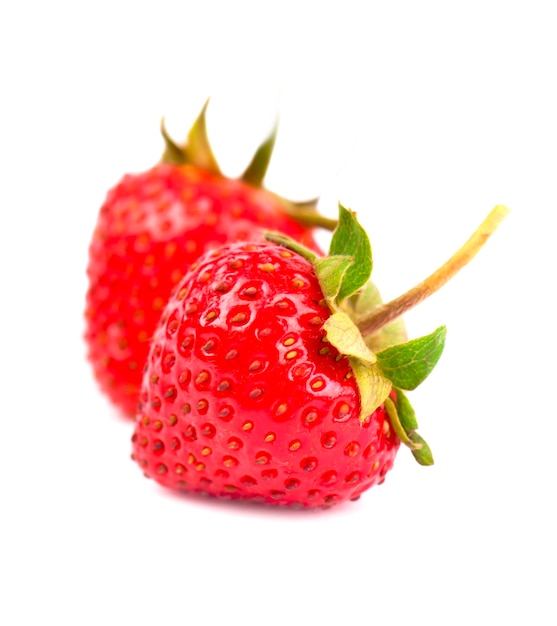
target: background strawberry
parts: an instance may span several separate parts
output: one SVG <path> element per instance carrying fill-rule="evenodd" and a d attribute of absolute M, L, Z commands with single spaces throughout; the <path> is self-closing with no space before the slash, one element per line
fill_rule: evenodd
<path fill-rule="evenodd" d="M 162 162 L 144 173 L 125 176 L 109 193 L 101 209 L 90 246 L 87 272 L 89 283 L 86 299 L 86 339 L 89 357 L 96 377 L 103 391 L 127 414 L 135 414 L 143 368 L 153 331 L 169 295 L 189 266 L 202 252 L 225 242 L 262 238 L 262 228 L 277 229 L 317 250 L 310 224 L 330 225 L 330 220 L 319 217 L 312 202 L 297 205 L 261 188 L 275 141 L 276 128 L 258 150 L 242 177 L 237 180 L 226 179 L 221 173 L 211 150 L 206 131 L 205 106 L 189 134 L 186 147 L 178 147 L 168 136 L 163 125 L 161 129 L 167 145 Z"/>
<path fill-rule="evenodd" d="M 393 346 L 402 329 L 392 320 L 444 283 L 478 249 L 503 213 L 497 210 L 481 233 L 430 280 L 406 296 L 406 304 L 380 305 L 375 287 L 365 288 L 372 266 L 370 243 L 352 213 L 341 207 L 339 225 L 332 238 L 330 256 L 324 258 L 279 233 L 266 235 L 276 243 L 236 243 L 205 253 L 186 275 L 165 310 L 150 350 L 133 441 L 133 455 L 145 473 L 167 487 L 204 492 L 212 495 L 303 507 L 328 506 L 357 496 L 382 480 L 393 464 L 400 442 L 406 443 L 421 464 L 433 463 L 429 447 L 416 432 L 417 421 L 403 390 L 413 389 L 428 376 L 442 353 L 445 335 L 444 327 L 425 337 Z M 367 316 L 362 315 L 362 305 L 372 306 Z"/>

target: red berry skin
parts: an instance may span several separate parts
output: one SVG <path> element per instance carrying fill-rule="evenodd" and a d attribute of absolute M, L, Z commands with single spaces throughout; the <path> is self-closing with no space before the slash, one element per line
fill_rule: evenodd
<path fill-rule="evenodd" d="M 143 369 L 148 354 L 149 344 L 162 310 L 171 292 L 192 263 L 205 251 L 227 242 L 262 239 L 262 229 L 279 230 L 318 251 L 310 228 L 303 227 L 286 215 L 281 200 L 269 192 L 238 181 L 216 176 L 193 166 L 176 166 L 161 164 L 143 173 L 125 176 L 108 194 L 100 212 L 89 250 L 88 276 L 89 286 L 86 298 L 86 323 L 85 338 L 88 348 L 88 356 L 101 388 L 123 412 L 132 416 L 136 413 Z"/>
<path fill-rule="evenodd" d="M 391 468 L 400 443 L 381 406 L 361 424 L 359 394 L 348 360 L 324 340 L 323 324 L 330 314 L 311 264 L 302 257 L 275 244 L 261 243 L 227 245 L 204 255 L 185 276 L 161 317 L 147 362 L 133 442 L 133 457 L 147 475 L 166 487 L 208 494 L 213 496 L 297 507 L 325 507 L 358 497 L 363 491 L 383 481 L 387 471 Z"/>

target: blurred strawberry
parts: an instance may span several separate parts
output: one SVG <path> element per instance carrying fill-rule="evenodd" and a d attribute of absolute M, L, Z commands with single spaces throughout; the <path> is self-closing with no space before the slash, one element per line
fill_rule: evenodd
<path fill-rule="evenodd" d="M 221 173 L 210 146 L 206 130 L 206 104 L 189 132 L 186 146 L 179 146 L 171 140 L 162 123 L 161 130 L 166 146 L 161 162 L 142 174 L 128 174 L 109 192 L 101 208 L 90 246 L 87 271 L 89 286 L 86 297 L 86 340 L 89 358 L 100 387 L 125 414 L 135 415 L 142 374 L 152 335 L 161 312 L 173 289 L 191 265 L 203 252 L 227 242 L 262 239 L 263 229 L 278 230 L 318 251 L 312 230 L 315 225 L 330 227 L 332 221 L 318 215 L 314 202 L 293 203 L 261 187 L 275 143 L 276 127 L 258 149 L 243 175 L 237 179 L 228 179 Z"/>

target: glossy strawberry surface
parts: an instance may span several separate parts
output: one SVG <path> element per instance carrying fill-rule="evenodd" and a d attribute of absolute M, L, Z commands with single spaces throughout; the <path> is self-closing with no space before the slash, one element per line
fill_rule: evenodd
<path fill-rule="evenodd" d="M 89 251 L 88 275 L 89 287 L 86 298 L 86 339 L 89 357 L 96 377 L 103 391 L 127 414 L 135 415 L 142 375 L 150 341 L 162 310 L 171 292 L 192 263 L 205 251 L 226 242 L 263 238 L 261 228 L 279 230 L 316 249 L 310 229 L 303 227 L 286 215 L 282 201 L 269 192 L 237 180 L 230 180 L 190 165 L 177 166 L 161 164 L 141 174 L 125 176 L 109 193 L 100 211 Z"/>
<path fill-rule="evenodd" d="M 269 242 L 226 245 L 202 256 L 183 278 L 162 316 L 149 353 L 133 441 L 133 456 L 146 475 L 167 487 L 231 498 L 302 507 L 329 506 L 356 497 L 375 484 L 381 483 L 393 463 L 400 442 L 393 430 L 382 406 L 360 423 L 360 398 L 348 360 L 326 342 L 323 324 L 330 314 L 311 264 L 297 254 Z"/>

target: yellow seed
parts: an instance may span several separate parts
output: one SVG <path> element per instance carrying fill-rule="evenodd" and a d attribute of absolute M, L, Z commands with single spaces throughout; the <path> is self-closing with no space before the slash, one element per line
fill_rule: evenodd
<path fill-rule="evenodd" d="M 201 453 L 203 456 L 207 456 L 211 454 L 212 452 L 211 448 L 209 447 L 204 447 L 201 452 Z"/>
<path fill-rule="evenodd" d="M 385 435 L 386 435 L 389 433 L 390 429 L 390 425 L 388 421 L 386 419 L 383 423 L 382 430 Z"/>
<path fill-rule="evenodd" d="M 203 463 L 198 463 L 195 467 L 195 468 L 197 471 L 201 471 L 205 469 L 205 464 Z"/>
<path fill-rule="evenodd" d="M 269 273 L 274 272 L 276 268 L 275 268 L 274 264 L 270 263 L 266 263 L 258 266 L 259 269 L 265 272 Z"/>
<path fill-rule="evenodd" d="M 269 433 L 265 436 L 264 441 L 268 443 L 274 441 L 276 437 L 277 436 L 273 433 Z"/>
<path fill-rule="evenodd" d="M 205 371 L 201 371 L 198 375 L 195 380 L 196 384 L 200 384 L 199 385 L 207 383 L 207 382 L 210 378 L 210 377 L 209 373 Z"/>
<path fill-rule="evenodd" d="M 147 332 L 143 330 L 142 330 L 138 333 L 137 338 L 138 336 L 138 341 L 141 343 L 147 342 L 149 338 L 149 336 Z"/>
<path fill-rule="evenodd" d="M 295 339 L 291 337 L 289 337 L 283 341 L 283 345 L 288 346 L 290 346 L 294 344 L 295 343 Z"/>
<path fill-rule="evenodd" d="M 293 350 L 286 353 L 285 358 L 288 360 L 295 358 L 297 355 L 297 351 L 295 350 Z"/>
<path fill-rule="evenodd" d="M 230 319 L 234 323 L 240 323 L 245 322 L 247 318 L 247 314 L 242 312 L 240 312 Z"/>
<path fill-rule="evenodd" d="M 172 283 L 175 284 L 179 282 L 182 277 L 182 272 L 176 269 L 171 272 L 170 278 Z"/>
<path fill-rule="evenodd" d="M 165 247 L 165 255 L 167 258 L 171 258 L 175 253 L 177 249 L 177 243 L 175 242 L 168 242 Z"/>
<path fill-rule="evenodd" d="M 310 385 L 313 390 L 317 390 L 320 389 L 324 386 L 324 382 L 321 380 L 316 380 Z"/>
<path fill-rule="evenodd" d="M 301 443 L 299 440 L 295 440 L 290 443 L 289 448 L 292 451 L 294 451 L 300 448 L 301 447 Z"/>
<path fill-rule="evenodd" d="M 250 431 L 253 427 L 253 422 L 249 421 L 246 421 L 242 426 L 242 430 L 246 431 Z"/>

